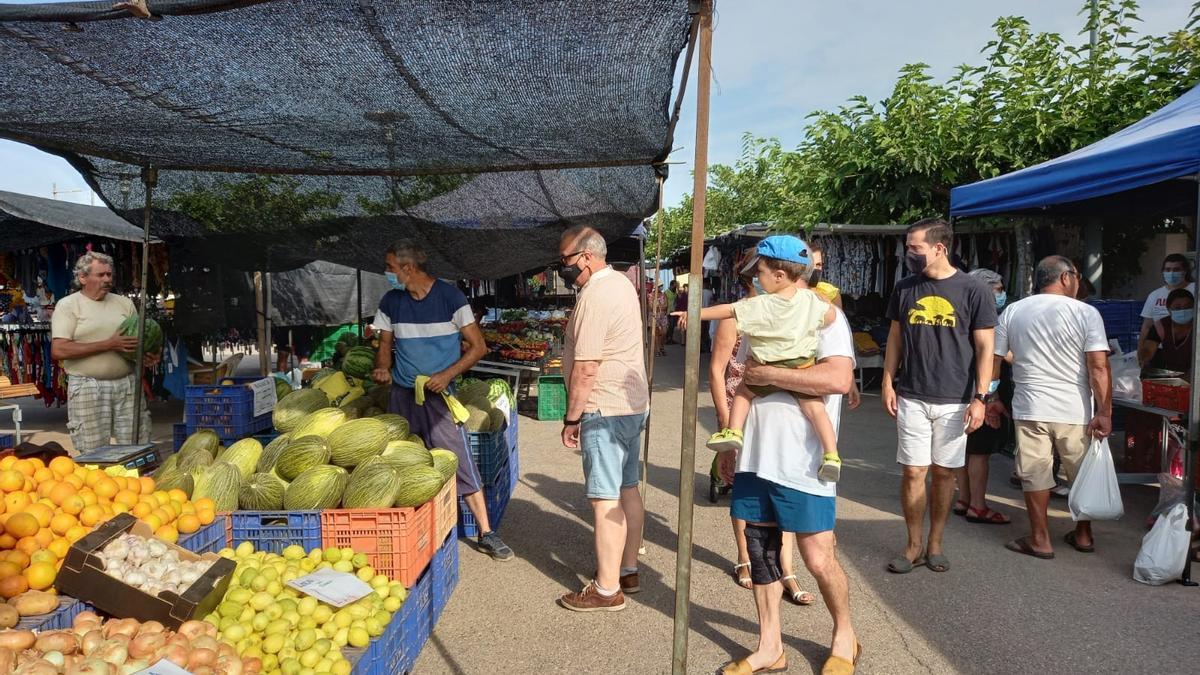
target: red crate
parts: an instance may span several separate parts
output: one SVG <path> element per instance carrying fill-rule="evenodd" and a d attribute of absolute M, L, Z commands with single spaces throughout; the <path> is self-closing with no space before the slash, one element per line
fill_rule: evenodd
<path fill-rule="evenodd" d="M 1190 386 L 1187 381 L 1179 378 L 1167 378 L 1142 380 L 1143 405 L 1182 412 L 1187 411 L 1190 401 Z"/>
<path fill-rule="evenodd" d="M 407 588 L 411 588 L 431 561 L 439 543 L 433 536 L 433 501 L 416 508 L 370 509 L 335 509 L 322 511 L 321 518 L 323 547 L 353 548 L 357 552 L 367 554 L 376 571 L 402 583 Z"/>
<path fill-rule="evenodd" d="M 433 529 L 434 541 L 441 542 L 453 531 L 457 523 L 457 508 L 458 504 L 457 493 L 457 480 L 452 477 L 433 500 Z"/>

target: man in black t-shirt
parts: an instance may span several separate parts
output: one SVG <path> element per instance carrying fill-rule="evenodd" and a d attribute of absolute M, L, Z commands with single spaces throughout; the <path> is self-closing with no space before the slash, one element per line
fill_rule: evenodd
<path fill-rule="evenodd" d="M 956 269 L 948 257 L 954 240 L 951 226 L 942 219 L 926 219 L 912 225 L 907 232 L 906 263 L 912 275 L 902 280 L 893 291 L 886 314 L 892 325 L 887 343 L 881 398 L 888 413 L 898 420 L 898 463 L 903 466 L 901 497 L 908 534 L 905 554 L 890 561 L 887 569 L 896 573 L 908 573 L 918 564 L 939 572 L 949 570 L 949 561 L 942 551 L 942 538 L 954 496 L 955 470 L 965 465 L 966 437 L 984 422 L 986 397 L 990 394 L 992 349 L 997 318 L 992 291 L 979 281 Z M 931 513 L 928 539 L 924 537 L 924 514 L 928 505 Z M 927 494 L 926 479 L 932 466 L 932 494 Z"/>

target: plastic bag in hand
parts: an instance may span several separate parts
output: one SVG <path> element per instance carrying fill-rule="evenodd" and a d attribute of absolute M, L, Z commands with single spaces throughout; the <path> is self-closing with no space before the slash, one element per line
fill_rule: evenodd
<path fill-rule="evenodd" d="M 1140 378 L 1141 370 L 1137 361 L 1137 355 L 1135 351 L 1110 358 L 1111 379 L 1114 397 L 1141 402 L 1142 398 L 1142 386 Z"/>
<path fill-rule="evenodd" d="M 1180 579 L 1185 565 L 1190 543 L 1190 534 L 1187 530 L 1187 508 L 1185 504 L 1177 504 L 1165 513 L 1159 516 L 1150 532 L 1145 535 L 1134 564 L 1133 579 L 1139 582 L 1152 585 L 1161 585 Z"/>
<path fill-rule="evenodd" d="M 1119 520 L 1123 514 L 1123 505 L 1112 456 L 1106 439 L 1093 439 L 1089 448 L 1082 461 L 1068 498 L 1068 504 L 1074 521 Z"/>

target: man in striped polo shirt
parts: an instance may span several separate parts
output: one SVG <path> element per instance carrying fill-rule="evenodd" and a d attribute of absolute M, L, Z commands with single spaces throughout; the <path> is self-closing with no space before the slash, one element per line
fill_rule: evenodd
<path fill-rule="evenodd" d="M 478 549 L 504 562 L 513 557 L 513 552 L 492 529 L 487 513 L 480 474 L 469 452 L 463 430 L 455 421 L 442 395 L 425 396 L 423 406 L 416 403 L 415 383 L 418 376 L 428 376 L 424 389 L 437 395 L 450 390 L 455 379 L 473 367 L 487 352 L 486 344 L 468 301 L 458 288 L 429 274 L 426 268 L 427 254 L 418 244 L 402 239 L 388 248 L 386 255 L 386 276 L 393 287 L 381 300 L 373 325 L 381 338 L 372 379 L 381 384 L 392 383 L 389 412 L 399 414 L 409 421 L 411 432 L 421 437 L 429 448 L 438 447 L 453 451 L 458 457 L 457 491 L 465 500 L 479 527 Z"/>

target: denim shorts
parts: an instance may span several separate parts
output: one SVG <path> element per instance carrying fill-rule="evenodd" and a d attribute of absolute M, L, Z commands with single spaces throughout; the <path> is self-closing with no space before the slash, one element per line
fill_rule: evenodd
<path fill-rule="evenodd" d="M 584 414 L 581 421 L 580 442 L 587 497 L 591 499 L 619 500 L 621 488 L 636 487 L 640 480 L 640 465 L 641 435 L 646 419 L 646 413 L 606 417 L 598 412 Z"/>
<path fill-rule="evenodd" d="M 836 497 L 814 495 L 768 481 L 751 472 L 740 472 L 735 474 L 731 506 L 731 516 L 752 523 L 776 523 L 781 531 L 802 534 L 834 530 L 836 515 Z"/>

